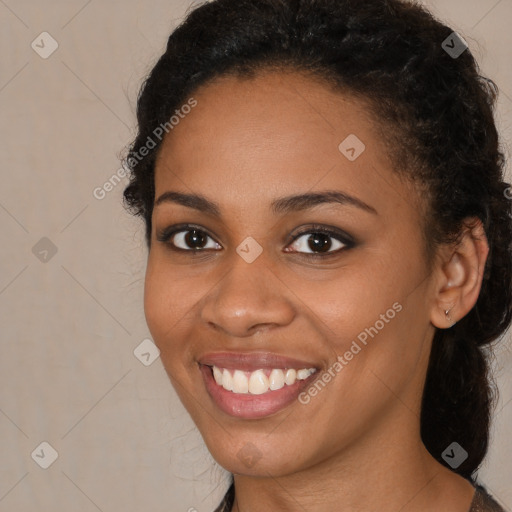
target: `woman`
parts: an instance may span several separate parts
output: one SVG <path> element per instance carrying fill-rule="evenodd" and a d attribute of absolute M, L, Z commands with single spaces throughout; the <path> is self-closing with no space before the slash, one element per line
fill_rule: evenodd
<path fill-rule="evenodd" d="M 145 286 L 145 315 L 168 375 L 214 458 L 235 477 L 218 511 L 292 510 L 323 511 L 452 511 L 503 510 L 474 477 L 486 453 L 493 396 L 484 349 L 504 332 L 511 321 L 511 213 L 493 114 L 495 85 L 482 77 L 463 39 L 416 4 L 398 0 L 215 0 L 196 8 L 169 37 L 167 49 L 146 80 L 138 100 L 138 133 L 126 160 L 132 179 L 124 194 L 128 206 L 145 220 L 149 252 Z"/>

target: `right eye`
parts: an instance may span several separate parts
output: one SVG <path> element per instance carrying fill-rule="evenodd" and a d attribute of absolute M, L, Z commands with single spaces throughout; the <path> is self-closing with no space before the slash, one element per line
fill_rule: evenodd
<path fill-rule="evenodd" d="M 203 230 L 193 226 L 188 225 L 186 226 L 181 225 L 167 228 L 157 235 L 157 240 L 164 243 L 168 244 L 172 250 L 196 253 L 206 250 L 223 248 L 217 243 Z M 210 246 L 208 240 L 209 238 L 211 241 Z"/>

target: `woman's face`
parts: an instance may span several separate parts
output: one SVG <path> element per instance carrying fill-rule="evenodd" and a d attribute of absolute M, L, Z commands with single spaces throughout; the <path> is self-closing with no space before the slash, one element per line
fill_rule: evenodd
<path fill-rule="evenodd" d="M 342 452 L 357 454 L 357 448 L 385 441 L 418 439 L 420 402 L 432 335 L 432 280 L 427 272 L 421 212 L 415 191 L 393 172 L 389 154 L 364 104 L 298 74 L 268 72 L 248 81 L 226 76 L 199 89 L 193 96 L 198 104 L 179 120 L 164 141 L 156 167 L 152 241 L 146 274 L 145 311 L 148 325 L 170 379 L 216 460 L 232 473 L 272 476 L 289 474 L 331 459 Z"/>

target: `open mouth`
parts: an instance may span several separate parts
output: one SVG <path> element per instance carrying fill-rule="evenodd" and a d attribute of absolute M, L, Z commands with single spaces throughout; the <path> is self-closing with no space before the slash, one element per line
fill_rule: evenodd
<path fill-rule="evenodd" d="M 294 369 L 290 368 L 263 368 L 251 371 L 229 368 L 223 368 L 213 365 L 199 364 L 205 384 L 206 389 L 216 406 L 229 415 L 245 419 L 256 419 L 275 414 L 297 400 L 299 393 L 317 377 L 317 370 L 313 368 Z"/>
<path fill-rule="evenodd" d="M 239 394 L 248 394 L 259 395 L 271 391 L 275 391 L 281 389 L 285 386 L 291 386 L 298 380 L 304 380 L 317 371 L 315 368 L 293 369 L 281 369 L 277 368 L 269 369 L 260 369 L 251 372 L 238 369 L 233 370 L 212 366 L 211 368 L 215 382 L 226 390 Z"/>

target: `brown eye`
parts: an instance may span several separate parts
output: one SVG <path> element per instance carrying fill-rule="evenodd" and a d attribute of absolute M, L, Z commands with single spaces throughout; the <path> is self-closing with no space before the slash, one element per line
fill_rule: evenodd
<path fill-rule="evenodd" d="M 158 241 L 167 244 L 173 250 L 193 253 L 213 249 L 221 249 L 222 247 L 204 230 L 192 225 L 182 224 L 169 227 L 165 229 L 157 231 L 156 237 Z"/>
<path fill-rule="evenodd" d="M 215 249 L 220 248 L 219 244 L 213 241 L 209 235 L 202 231 L 197 229 L 189 229 L 175 232 L 170 238 L 169 243 L 182 250 L 194 250 Z M 208 239 L 209 239 L 214 243 L 208 246 Z"/>
<path fill-rule="evenodd" d="M 348 242 L 340 241 L 340 235 L 334 232 L 318 231 L 308 231 L 297 236 L 291 246 L 294 250 L 294 252 L 299 252 L 308 255 L 318 255 L 336 253 L 340 251 L 349 245 Z"/>

